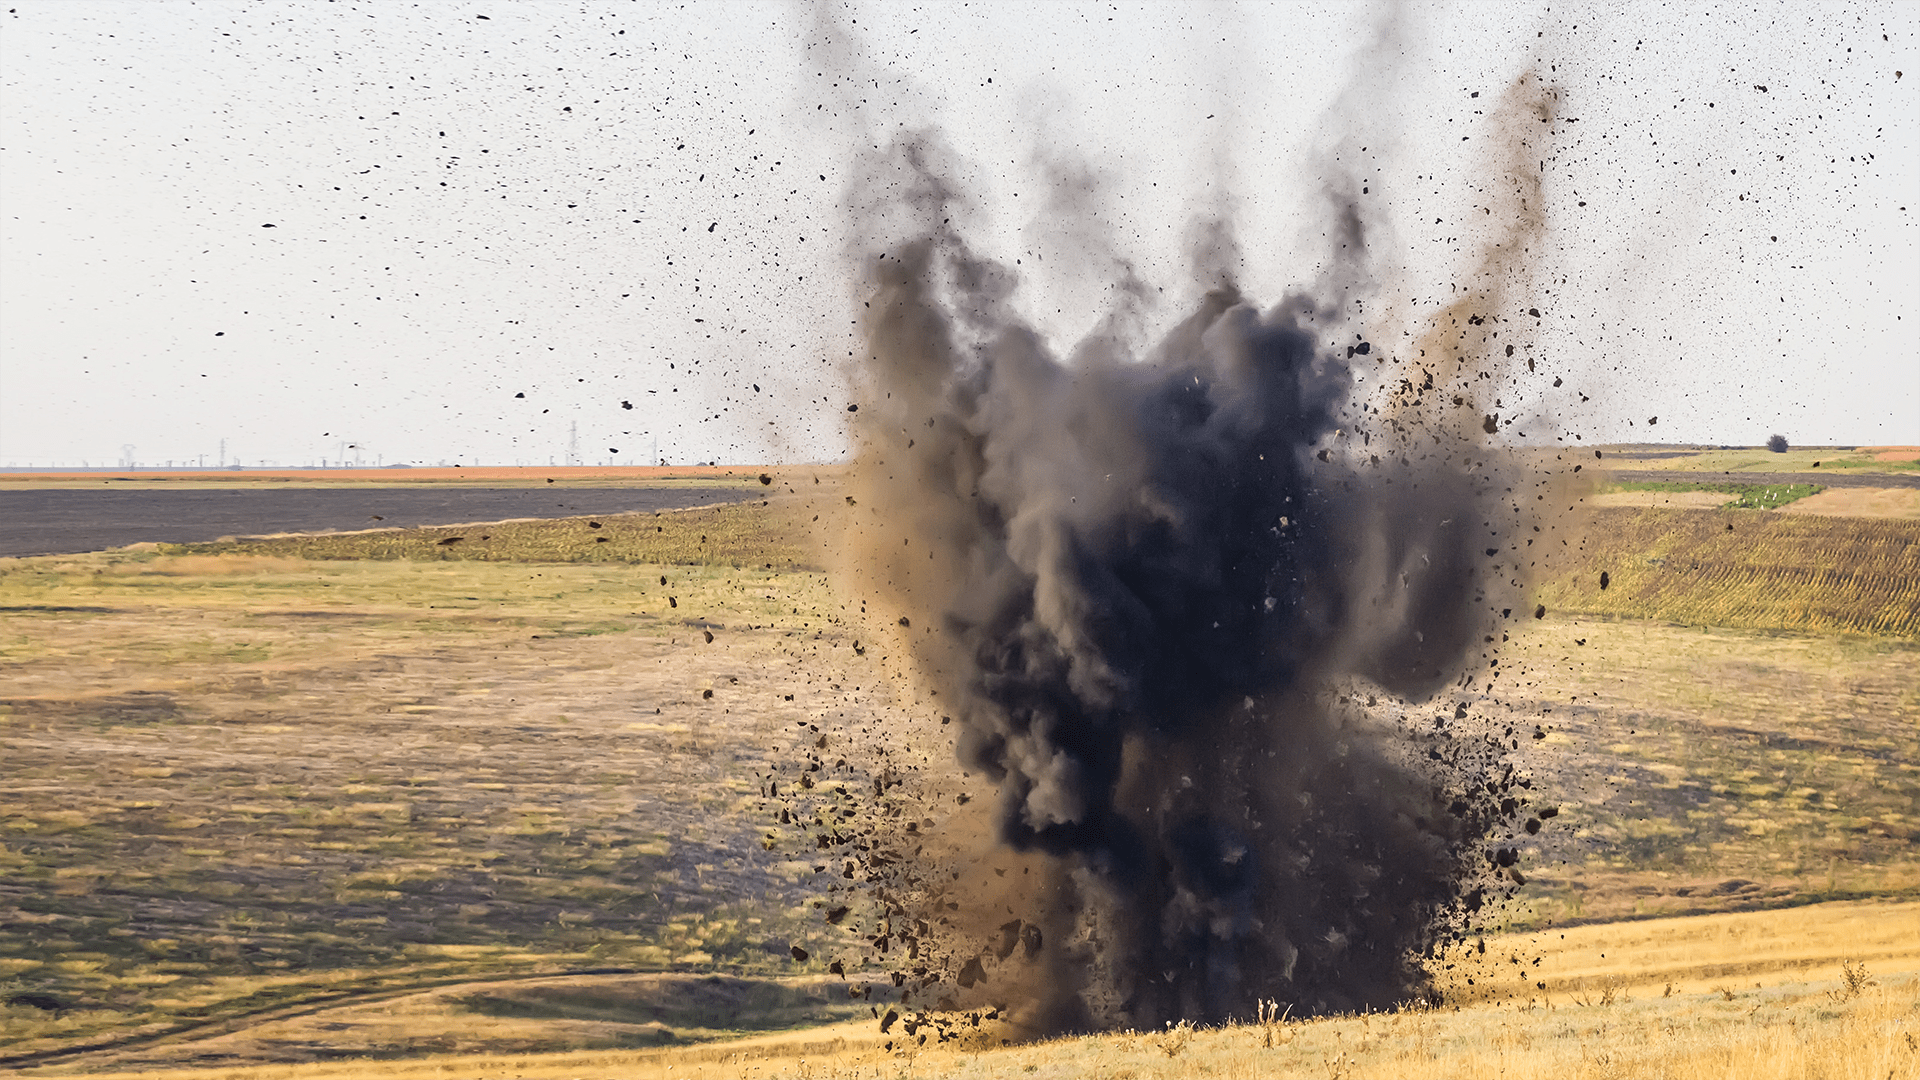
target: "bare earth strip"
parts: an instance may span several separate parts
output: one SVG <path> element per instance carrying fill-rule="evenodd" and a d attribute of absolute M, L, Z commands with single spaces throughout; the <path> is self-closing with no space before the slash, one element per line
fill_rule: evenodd
<path fill-rule="evenodd" d="M 1868 518 L 1920 518 L 1920 488 L 1830 487 L 1815 494 L 1786 504 L 1770 512 L 1835 517 Z M 1657 507 L 1674 509 L 1719 510 L 1731 500 L 1727 493 L 1707 491 L 1652 491 L 1609 491 L 1588 497 L 1587 504 L 1601 508 L 1624 507 Z"/>
<path fill-rule="evenodd" d="M 1730 501 L 1730 496 L 1722 492 L 1700 491 L 1612 491 L 1590 496 L 1587 504 L 1597 507 L 1655 507 L 1705 510 L 1718 509 Z"/>
<path fill-rule="evenodd" d="M 1837 517 L 1887 518 L 1920 519 L 1920 489 L 1864 488 L 1833 488 L 1787 504 L 1774 512 Z"/>

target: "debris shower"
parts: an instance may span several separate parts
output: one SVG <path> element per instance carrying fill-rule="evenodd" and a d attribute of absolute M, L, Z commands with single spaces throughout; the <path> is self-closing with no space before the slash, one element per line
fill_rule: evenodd
<path fill-rule="evenodd" d="M 1512 734 L 1476 726 L 1465 701 L 1431 701 L 1445 687 L 1471 687 L 1502 620 L 1523 617 L 1521 536 L 1536 523 L 1508 493 L 1525 480 L 1489 435 L 1502 427 L 1488 388 L 1507 380 L 1515 326 L 1534 323 L 1513 283 L 1542 216 L 1526 123 L 1550 120 L 1552 94 L 1528 77 L 1511 87 L 1502 106 L 1512 149 L 1498 237 L 1486 245 L 1474 286 L 1395 347 L 1368 340 L 1387 320 L 1362 313 L 1369 235 L 1357 199 L 1332 193 L 1332 266 L 1318 285 L 1263 307 L 1235 286 L 1236 244 L 1225 223 L 1195 227 L 1191 253 L 1204 294 L 1197 307 L 1151 347 L 1130 347 L 1130 304 L 1063 357 L 1014 311 L 1018 272 L 978 253 L 954 223 L 961 202 L 936 135 L 908 135 L 875 153 L 875 252 L 864 257 L 858 513 L 842 543 L 859 584 L 952 728 L 962 766 L 997 788 L 983 840 L 917 838 L 913 856 L 874 843 L 861 876 L 889 926 L 919 928 L 912 964 L 893 981 L 947 1008 L 1004 1005 L 1018 1030 L 1045 1032 L 1249 1016 L 1260 999 L 1290 1003 L 1296 1013 L 1389 1005 L 1431 992 L 1421 957 L 1467 928 L 1492 889 L 1523 881 L 1503 838 L 1519 830 L 1528 783 L 1506 759 Z M 1123 279 L 1120 294 L 1143 304 L 1146 288 Z"/>

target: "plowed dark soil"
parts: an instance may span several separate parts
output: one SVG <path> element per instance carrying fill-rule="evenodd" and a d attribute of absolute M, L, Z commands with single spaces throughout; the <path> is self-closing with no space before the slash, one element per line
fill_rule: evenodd
<path fill-rule="evenodd" d="M 223 536 L 434 525 L 519 518 L 548 518 L 692 508 L 739 501 L 751 494 L 744 488 L 703 487 L 566 489 L 425 487 L 232 491 L 210 490 L 82 490 L 56 489 L 0 491 L 0 556 L 82 553 L 144 542 L 203 543 Z"/>

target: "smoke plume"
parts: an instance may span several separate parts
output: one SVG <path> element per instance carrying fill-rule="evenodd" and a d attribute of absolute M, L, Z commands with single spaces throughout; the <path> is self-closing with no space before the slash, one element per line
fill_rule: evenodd
<path fill-rule="evenodd" d="M 970 246 L 947 152 L 934 132 L 903 135 L 875 152 L 863 244 L 857 514 L 841 548 L 939 712 L 950 713 L 961 765 L 996 788 L 983 840 L 953 821 L 938 867 L 931 840 L 908 865 L 869 871 L 891 924 L 919 926 L 917 986 L 936 985 L 941 1005 L 1004 1004 L 1027 1031 L 1051 1031 L 1249 1016 L 1260 999 L 1314 1011 L 1388 1005 L 1428 992 L 1422 956 L 1465 927 L 1494 883 L 1519 880 L 1498 837 L 1525 805 L 1525 782 L 1505 760 L 1506 736 L 1471 732 L 1465 703 L 1431 703 L 1439 690 L 1497 677 L 1499 622 L 1521 616 L 1523 540 L 1537 520 L 1511 492 L 1525 481 L 1492 436 L 1505 425 L 1491 400 L 1511 378 L 1513 343 L 1531 323 L 1522 289 L 1543 221 L 1531 137 L 1552 118 L 1552 94 L 1529 76 L 1512 85 L 1500 107 L 1508 158 L 1488 162 L 1492 230 L 1471 284 L 1437 312 L 1361 312 L 1373 278 L 1370 226 L 1356 198 L 1331 195 L 1330 267 L 1313 287 L 1264 304 L 1239 290 L 1231 223 L 1206 220 L 1192 231 L 1200 303 L 1155 343 L 1133 346 L 1146 288 L 1122 272 L 1110 321 L 1062 354 L 1016 312 L 1017 272 Z"/>

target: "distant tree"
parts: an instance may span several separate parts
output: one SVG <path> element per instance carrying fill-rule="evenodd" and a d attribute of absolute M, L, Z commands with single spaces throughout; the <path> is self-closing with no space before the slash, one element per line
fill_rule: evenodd
<path fill-rule="evenodd" d="M 1789 447 L 1787 439 L 1783 435 L 1775 434 L 1769 437 L 1766 444 L 1768 450 L 1775 453 L 1786 453 Z"/>

